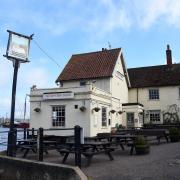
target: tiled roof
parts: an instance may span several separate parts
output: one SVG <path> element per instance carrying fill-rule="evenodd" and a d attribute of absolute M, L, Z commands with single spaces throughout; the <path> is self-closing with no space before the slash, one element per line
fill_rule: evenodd
<path fill-rule="evenodd" d="M 146 87 L 165 86 L 180 85 L 180 64 L 174 64 L 170 65 L 166 65 L 152 66 L 146 67 L 134 68 L 128 69 L 129 78 L 131 83 L 131 87 L 134 88 Z"/>
<path fill-rule="evenodd" d="M 67 81 L 73 80 L 88 79 L 100 78 L 107 77 L 111 77 L 118 57 L 120 52 L 121 48 L 117 48 L 117 49 L 106 50 L 94 52 L 87 53 L 81 54 L 72 55 L 72 56 L 67 64 L 57 79 L 56 82 Z"/>

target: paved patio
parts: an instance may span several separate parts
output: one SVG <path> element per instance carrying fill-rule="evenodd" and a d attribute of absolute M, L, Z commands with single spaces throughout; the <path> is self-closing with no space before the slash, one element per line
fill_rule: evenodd
<path fill-rule="evenodd" d="M 132 157 L 129 153 L 129 149 L 127 146 L 124 152 L 120 149 L 112 153 L 113 157 L 114 157 L 114 161 L 110 161 L 104 154 L 95 156 L 93 157 L 91 165 L 89 167 L 85 167 L 85 160 L 86 159 L 82 158 L 82 171 L 88 176 L 92 179 L 97 180 L 180 180 L 180 142 L 176 143 L 162 143 L 159 145 L 151 145 L 151 151 L 149 155 L 140 155 L 142 156 L 132 155 Z M 49 155 L 44 155 L 44 161 L 55 163 L 61 163 L 62 157 L 60 154 L 53 150 L 54 151 L 49 151 Z M 67 160 L 66 164 L 74 165 L 74 160 L 73 155 L 71 155 Z M 36 159 L 36 156 L 33 154 L 28 154 L 27 159 Z M 20 154 L 17 155 L 20 157 Z"/>

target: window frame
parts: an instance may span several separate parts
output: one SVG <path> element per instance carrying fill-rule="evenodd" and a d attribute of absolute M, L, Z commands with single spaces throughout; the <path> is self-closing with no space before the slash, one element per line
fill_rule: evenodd
<path fill-rule="evenodd" d="M 134 124 L 135 122 L 135 113 L 133 112 L 127 112 L 126 114 L 127 124 Z M 134 115 L 130 117 L 132 118 L 133 116 L 133 122 L 131 118 L 131 123 L 128 118 L 129 115 Z"/>
<path fill-rule="evenodd" d="M 66 123 L 66 106 L 64 105 L 52 105 L 51 108 L 51 119 L 52 127 L 54 128 L 58 127 L 56 128 L 61 127 L 65 127 Z M 55 111 L 56 113 L 55 115 L 53 114 Z"/>
<path fill-rule="evenodd" d="M 180 100 L 180 86 L 178 89 L 179 97 Z"/>
<path fill-rule="evenodd" d="M 157 124 L 161 122 L 161 110 L 157 109 L 159 110 L 149 110 L 149 121 L 154 124 Z M 154 114 L 154 116 L 154 117 L 153 116 L 152 118 L 155 118 L 154 119 L 155 120 L 151 120 L 151 118 L 151 114 L 152 115 Z M 156 117 L 155 116 L 156 115 L 157 115 L 158 113 L 159 117 Z M 156 120 L 156 118 L 160 119 L 158 120 Z"/>
<path fill-rule="evenodd" d="M 82 80 L 80 82 L 80 86 L 86 86 L 87 82 L 88 81 Z"/>
<path fill-rule="evenodd" d="M 108 122 L 106 121 L 108 120 L 107 117 L 107 107 L 103 106 L 101 108 L 101 126 L 103 127 L 107 127 Z M 105 110 L 105 111 L 104 112 L 104 110 Z M 104 115 L 105 115 L 105 116 L 104 117 Z"/>
<path fill-rule="evenodd" d="M 148 90 L 149 94 L 149 100 L 159 100 L 160 99 L 160 95 L 159 90 L 158 88 L 152 88 Z M 157 95 L 156 93 L 157 91 Z"/>

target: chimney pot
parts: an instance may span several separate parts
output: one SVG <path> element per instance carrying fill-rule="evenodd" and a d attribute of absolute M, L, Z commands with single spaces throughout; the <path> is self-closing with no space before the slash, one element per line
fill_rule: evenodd
<path fill-rule="evenodd" d="M 171 50 L 169 44 L 167 46 L 166 55 L 167 65 L 172 65 L 172 55 Z"/>

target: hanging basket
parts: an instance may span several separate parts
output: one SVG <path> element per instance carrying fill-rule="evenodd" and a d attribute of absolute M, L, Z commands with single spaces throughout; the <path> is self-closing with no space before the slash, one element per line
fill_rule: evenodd
<path fill-rule="evenodd" d="M 116 111 L 115 110 L 111 110 L 110 113 L 114 114 Z"/>
<path fill-rule="evenodd" d="M 40 112 L 42 110 L 39 108 L 35 108 L 34 111 L 36 112 Z"/>
<path fill-rule="evenodd" d="M 83 112 L 87 109 L 86 108 L 85 106 L 82 106 L 78 109 L 81 109 L 79 110 Z"/>
<path fill-rule="evenodd" d="M 118 114 L 121 114 L 125 111 L 118 111 Z"/>
<path fill-rule="evenodd" d="M 91 110 L 94 110 L 96 112 L 97 112 L 101 109 L 98 107 L 96 107 Z"/>

